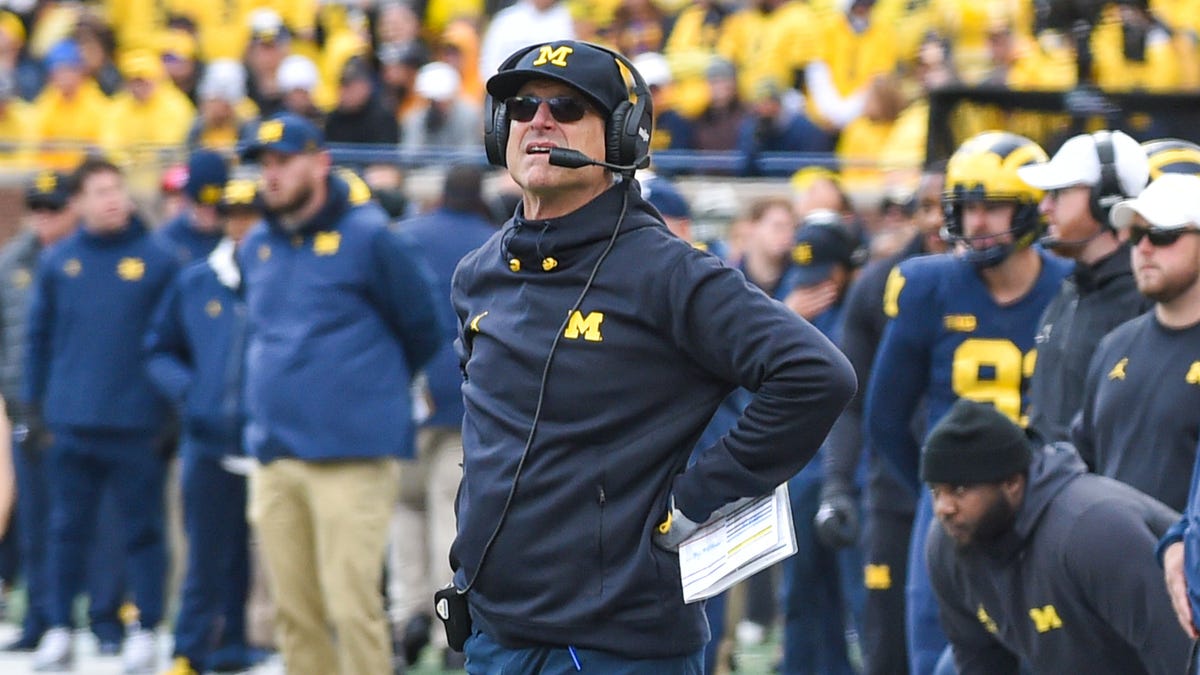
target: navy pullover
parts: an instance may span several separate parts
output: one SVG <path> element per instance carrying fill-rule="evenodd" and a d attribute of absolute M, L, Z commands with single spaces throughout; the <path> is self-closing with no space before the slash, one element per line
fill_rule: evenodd
<path fill-rule="evenodd" d="M 686 655 L 702 648 L 709 636 L 701 604 L 683 605 L 677 555 L 655 547 L 651 532 L 666 513 L 670 494 L 687 517 L 702 522 L 715 508 L 741 497 L 765 494 L 797 472 L 812 458 L 855 389 L 855 378 L 847 361 L 821 332 L 747 282 L 743 275 L 670 233 L 636 188 L 618 184 L 574 213 L 549 221 L 513 220 L 460 264 L 452 287 L 465 377 L 464 474 L 458 501 L 458 531 L 452 554 L 459 589 L 479 574 L 468 599 L 477 625 L 503 645 L 572 645 L 609 651 L 635 659 Z M 534 417 L 542 373 L 554 340 L 612 235 L 625 198 L 629 206 L 619 234 L 576 315 L 571 315 L 554 353 L 535 436 L 502 527 L 481 567 L 482 549 L 501 517 Z M 739 385 L 755 393 L 735 427 L 686 466 L 689 455 L 720 402 Z"/>
<path fill-rule="evenodd" d="M 246 360 L 246 449 L 264 463 L 284 456 L 317 461 L 413 456 L 413 429 L 409 388 L 412 374 L 421 368 L 444 342 L 432 290 L 432 276 L 410 240 L 389 230 L 386 213 L 374 202 L 352 203 L 344 179 L 330 176 L 325 206 L 293 235 L 269 219 L 249 233 L 238 253 L 244 279 L 250 332 Z"/>
<path fill-rule="evenodd" d="M 190 210 L 185 210 L 165 223 L 155 234 L 162 246 L 176 255 L 177 259 L 184 264 L 205 260 L 224 236 L 220 230 L 210 233 L 201 232 L 193 226 L 193 216 Z"/>
<path fill-rule="evenodd" d="M 39 263 L 30 310 L 28 356 L 26 364 L 25 397 L 28 404 L 42 407 L 45 422 L 52 428 L 69 428 L 79 431 L 113 431 L 158 434 L 165 420 L 166 405 L 145 375 L 140 345 L 155 307 L 178 270 L 175 258 L 155 241 L 135 218 L 125 230 L 111 235 L 96 235 L 82 228 L 44 253 Z"/>
<path fill-rule="evenodd" d="M 244 414 L 241 402 L 241 377 L 245 340 L 245 304 L 240 295 L 240 278 L 233 259 L 234 243 L 228 239 L 205 260 L 186 267 L 165 294 L 157 309 L 144 342 L 147 372 L 158 390 L 180 408 L 188 443 L 183 446 L 217 458 L 237 451 Z"/>
<path fill-rule="evenodd" d="M 425 371 L 433 401 L 433 412 L 424 422 L 424 426 L 460 429 L 464 412 L 461 393 L 462 375 L 453 346 L 455 331 L 451 301 L 451 280 L 456 266 L 466 254 L 484 244 L 497 230 L 494 225 L 475 215 L 441 208 L 431 213 L 399 224 L 401 231 L 413 238 L 435 275 L 437 300 L 443 307 L 442 316 L 446 323 L 444 344 L 426 366 Z"/>

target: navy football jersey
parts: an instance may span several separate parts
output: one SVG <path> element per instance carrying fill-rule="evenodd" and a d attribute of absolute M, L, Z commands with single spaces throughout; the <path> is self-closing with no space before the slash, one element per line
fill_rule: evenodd
<path fill-rule="evenodd" d="M 996 303 L 974 266 L 948 253 L 904 260 L 892 271 L 885 289 L 884 310 L 891 317 L 878 350 L 867 394 L 867 425 L 871 446 L 900 471 L 900 476 L 918 490 L 919 443 L 911 431 L 911 418 L 923 398 L 926 404 L 925 431 L 931 429 L 959 396 L 990 403 L 1015 421 L 1021 422 L 1026 404 L 1024 392 L 1036 362 L 1034 339 L 1039 319 L 1070 270 L 1069 262 L 1038 250 L 1043 266 L 1033 288 L 1016 302 L 1003 306 Z"/>

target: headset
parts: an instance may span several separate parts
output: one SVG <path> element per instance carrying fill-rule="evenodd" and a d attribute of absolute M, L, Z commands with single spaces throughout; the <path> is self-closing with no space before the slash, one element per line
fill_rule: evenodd
<path fill-rule="evenodd" d="M 1120 182 L 1115 161 L 1115 150 L 1112 140 L 1112 135 L 1110 131 L 1099 131 L 1092 134 L 1100 168 L 1100 178 L 1098 184 L 1091 189 L 1089 204 L 1092 216 L 1105 227 L 1109 227 L 1109 210 L 1118 202 L 1125 198 Z"/>
<path fill-rule="evenodd" d="M 609 115 L 605 124 L 606 155 L 603 162 L 590 158 L 577 151 L 555 147 L 550 153 L 550 164 L 572 168 L 593 165 L 602 166 L 625 175 L 632 175 L 634 171 L 649 165 L 649 152 L 653 121 L 653 104 L 648 85 L 631 61 L 616 51 L 593 43 L 581 42 L 587 46 L 609 55 L 628 70 L 633 80 L 632 92 L 634 99 L 620 102 Z M 489 93 L 485 101 L 484 144 L 489 163 L 499 167 L 507 167 L 506 154 L 510 128 L 510 121 L 505 102 L 497 100 Z M 534 44 L 513 54 L 500 65 L 498 73 L 513 69 L 522 58 L 543 45 Z"/>

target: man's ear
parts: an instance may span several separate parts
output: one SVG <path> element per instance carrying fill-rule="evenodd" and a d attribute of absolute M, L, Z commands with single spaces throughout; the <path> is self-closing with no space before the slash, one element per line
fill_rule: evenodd
<path fill-rule="evenodd" d="M 1023 493 L 1027 480 L 1025 472 L 1016 472 L 1003 480 L 1000 485 L 1002 492 L 1010 504 L 1014 505 L 1018 504 L 1023 495 Z"/>

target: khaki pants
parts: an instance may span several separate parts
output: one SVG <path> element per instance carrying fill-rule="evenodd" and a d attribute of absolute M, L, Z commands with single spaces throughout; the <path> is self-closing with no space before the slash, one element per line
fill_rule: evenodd
<path fill-rule="evenodd" d="M 400 497 L 392 517 L 388 561 L 389 582 L 388 586 L 389 612 L 392 622 L 401 627 L 416 613 L 432 614 L 432 593 L 452 580 L 448 559 L 449 551 L 456 534 L 455 500 L 462 475 L 462 437 L 458 429 L 428 428 L 420 431 L 418 438 L 418 460 L 401 464 Z M 431 636 L 435 647 L 445 647 L 445 633 L 436 625 Z"/>
<path fill-rule="evenodd" d="M 281 459 L 255 469 L 250 482 L 249 518 L 257 533 L 276 606 L 276 627 L 288 675 L 377 675 L 391 672 L 391 641 L 379 591 L 385 552 L 387 525 L 398 490 L 398 459 L 311 463 L 294 459 Z"/>

